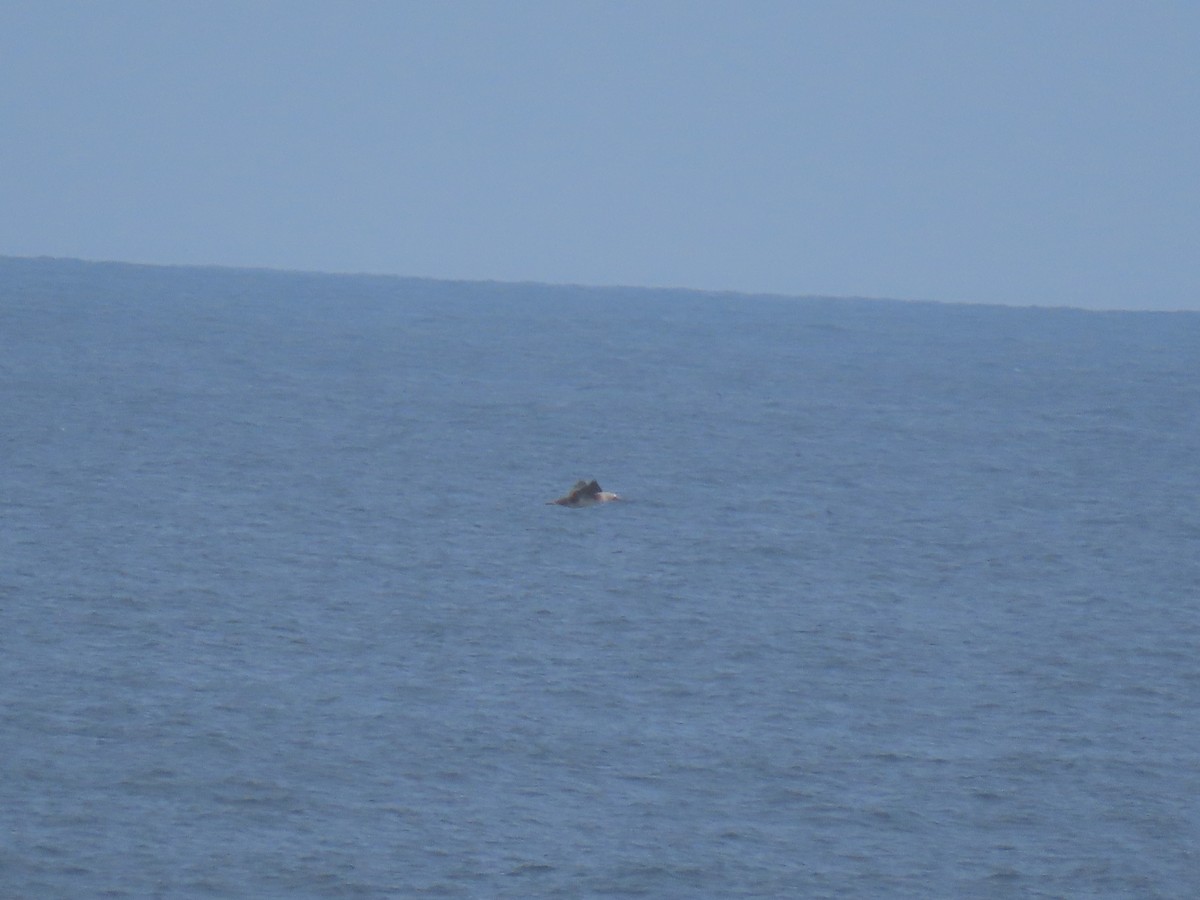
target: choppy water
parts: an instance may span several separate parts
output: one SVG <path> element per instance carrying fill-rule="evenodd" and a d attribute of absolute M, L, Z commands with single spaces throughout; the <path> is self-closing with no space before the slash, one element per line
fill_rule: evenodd
<path fill-rule="evenodd" d="M 1200 886 L 1200 314 L 1112 314 L 494 285 L 0 260 L 0 894 L 6 897 L 1184 897 Z M 543 505 L 579 478 L 594 478 L 629 501 L 581 511 Z"/>

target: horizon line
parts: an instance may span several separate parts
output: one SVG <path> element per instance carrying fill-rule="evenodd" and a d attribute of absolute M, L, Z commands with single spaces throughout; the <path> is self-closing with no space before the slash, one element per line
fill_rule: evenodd
<path fill-rule="evenodd" d="M 0 260 L 72 263 L 99 266 L 120 266 L 162 269 L 185 269 L 336 278 L 368 278 L 450 284 L 532 287 L 543 289 L 565 288 L 600 291 L 667 292 L 717 297 L 775 300 L 855 302 L 974 307 L 1005 309 L 1067 310 L 1089 313 L 1142 313 L 1157 314 L 1200 313 L 1200 310 L 1182 308 L 1166 309 L 1143 309 L 1124 307 L 1086 307 L 1063 304 L 1007 303 L 995 301 L 939 300 L 901 297 L 827 294 L 796 294 L 728 288 L 704 288 L 674 285 L 641 285 L 618 283 L 553 282 L 530 279 L 509 280 L 496 278 L 473 278 L 419 275 L 357 270 L 291 269 L 265 265 L 239 265 L 223 263 L 171 263 L 113 259 L 100 259 L 42 254 L 31 256 L 0 253 Z"/>

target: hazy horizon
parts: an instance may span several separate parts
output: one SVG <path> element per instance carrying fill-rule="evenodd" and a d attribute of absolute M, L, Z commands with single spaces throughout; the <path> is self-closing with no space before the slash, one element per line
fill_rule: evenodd
<path fill-rule="evenodd" d="M 0 254 L 0 260 L 71 264 L 100 267 L 123 267 L 217 272 L 326 278 L 361 278 L 452 285 L 470 285 L 508 287 L 527 287 L 550 290 L 558 289 L 596 291 L 663 293 L 688 295 L 771 300 L 867 302 L 871 303 L 979 307 L 1038 310 L 1060 310 L 1099 313 L 1149 313 L 1160 314 L 1199 313 L 1200 309 L 1135 309 L 1119 307 L 1094 307 L 1025 303 L 1004 303 L 981 301 L 932 300 L 916 298 L 854 295 L 782 293 L 775 292 L 693 288 L 669 285 L 597 284 L 571 282 L 435 277 L 386 272 L 289 269 L 267 266 L 190 263 L 168 263 L 47 256 L 17 256 Z"/>
<path fill-rule="evenodd" d="M 165 265 L 196 265 L 513 283 L 625 286 L 788 296 L 830 296 L 1093 309 L 1200 309 L 1200 118 L 1200 6 L 1180 3 L 1018 2 L 989 6 L 937 2 L 757 3 L 615 2 L 598 7 L 578 2 L 465 0 L 454 4 L 336 4 L 314 0 L 159 4 L 140 0 L 94 5 L 20 0 L 0 6 L 0 95 L 11 130 L 0 175 L 0 254 Z"/>

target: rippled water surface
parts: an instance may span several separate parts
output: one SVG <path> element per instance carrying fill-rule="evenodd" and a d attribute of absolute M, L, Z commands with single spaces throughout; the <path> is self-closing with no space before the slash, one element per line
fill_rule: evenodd
<path fill-rule="evenodd" d="M 517 286 L 0 260 L 0 893 L 7 897 L 1062 897 L 1183 897 L 1200 883 L 1200 315 L 1003 309 Z M 579 511 L 544 505 L 580 478 L 595 478 L 626 501 Z"/>

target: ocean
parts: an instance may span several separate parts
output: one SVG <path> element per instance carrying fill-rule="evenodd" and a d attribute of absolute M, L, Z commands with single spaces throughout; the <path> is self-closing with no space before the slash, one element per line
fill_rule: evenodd
<path fill-rule="evenodd" d="M 0 897 L 829 898 L 1186 897 L 1200 888 L 1200 313 L 1099 312 L 141 266 L 0 257 Z M 545 503 L 592 477 L 623 501 L 575 511 Z"/>

